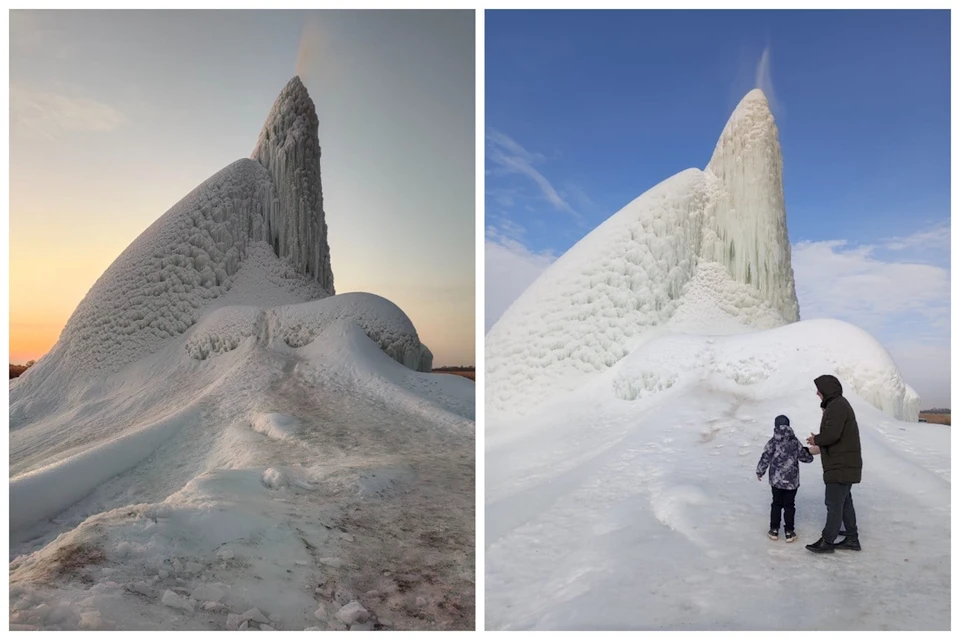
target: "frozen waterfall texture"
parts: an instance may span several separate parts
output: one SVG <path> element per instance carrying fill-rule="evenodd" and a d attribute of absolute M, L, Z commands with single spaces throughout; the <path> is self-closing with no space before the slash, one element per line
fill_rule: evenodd
<path fill-rule="evenodd" d="M 662 331 L 692 334 L 727 335 L 774 328 L 800 320 L 787 230 L 782 178 L 782 156 L 776 126 L 763 92 L 756 88 L 743 98 L 729 119 L 705 170 L 688 169 L 656 185 L 601 224 L 549 267 L 509 308 L 486 336 L 487 415 L 526 413 L 550 399 L 582 386 L 590 375 L 607 371 Z M 887 382 L 874 404 L 901 417 L 912 414 L 917 395 L 905 385 L 890 360 L 891 371 L 871 372 L 871 382 L 882 376 Z M 837 363 L 837 369 L 852 368 L 848 363 Z"/>

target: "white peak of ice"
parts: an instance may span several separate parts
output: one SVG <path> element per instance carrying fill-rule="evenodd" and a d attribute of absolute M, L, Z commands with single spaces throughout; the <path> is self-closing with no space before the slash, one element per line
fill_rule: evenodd
<path fill-rule="evenodd" d="M 704 221 L 704 238 L 701 255 L 704 259 L 725 264 L 734 280 L 752 286 L 789 322 L 800 320 L 787 230 L 782 175 L 782 156 L 775 121 L 762 91 L 754 89 L 743 98 L 729 119 L 718 141 L 706 172 L 720 180 L 714 200 L 707 209 Z"/>
<path fill-rule="evenodd" d="M 276 188 L 276 197 L 267 217 L 268 240 L 279 257 L 290 259 L 297 270 L 317 281 L 332 296 L 335 292 L 325 218 L 320 173 L 320 149 L 318 135 L 319 122 L 313 102 L 299 77 L 295 76 L 286 85 L 273 104 L 251 157 L 265 167 L 270 173 Z"/>

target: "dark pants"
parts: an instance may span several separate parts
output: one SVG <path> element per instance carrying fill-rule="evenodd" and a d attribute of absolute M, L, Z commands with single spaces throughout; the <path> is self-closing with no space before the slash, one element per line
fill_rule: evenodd
<path fill-rule="evenodd" d="M 842 521 L 847 537 L 856 539 L 858 535 L 856 515 L 851 493 L 852 484 L 836 483 L 825 483 L 825 503 L 827 510 L 826 524 L 823 530 L 822 535 L 824 541 L 830 543 L 834 542 L 840 530 Z"/>
<path fill-rule="evenodd" d="M 770 529 L 774 531 L 779 531 L 781 519 L 781 509 L 783 514 L 784 527 L 785 531 L 794 531 L 795 521 L 795 498 L 797 493 L 797 489 L 788 490 L 775 487 L 771 487 L 773 498 L 771 506 L 770 523 Z"/>

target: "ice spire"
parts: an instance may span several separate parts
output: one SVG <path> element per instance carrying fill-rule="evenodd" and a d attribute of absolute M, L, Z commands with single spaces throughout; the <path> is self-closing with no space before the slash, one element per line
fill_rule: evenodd
<path fill-rule="evenodd" d="M 701 254 L 703 258 L 725 264 L 736 281 L 752 286 L 791 323 L 800 319 L 787 232 L 782 177 L 782 158 L 777 129 L 765 95 L 760 89 L 754 89 L 743 98 L 730 117 L 718 141 L 705 172 L 719 179 L 722 184 L 719 195 L 706 212 Z"/>
<path fill-rule="evenodd" d="M 314 105 L 299 76 L 294 76 L 283 89 L 272 106 L 251 157 L 265 167 L 271 175 L 276 189 L 276 198 L 266 215 L 266 235 L 278 256 L 290 259 L 299 271 L 309 275 L 331 294 L 335 293 L 323 206 L 320 170 L 320 149 L 318 135 L 318 119 Z"/>

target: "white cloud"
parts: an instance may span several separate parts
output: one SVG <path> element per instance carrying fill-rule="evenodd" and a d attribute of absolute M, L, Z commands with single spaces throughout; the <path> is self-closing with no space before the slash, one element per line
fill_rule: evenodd
<path fill-rule="evenodd" d="M 927 229 L 922 230 L 908 236 L 890 238 L 884 241 L 883 246 L 887 250 L 899 251 L 911 249 L 920 249 L 925 251 L 936 250 L 949 250 L 951 238 L 950 231 L 950 223 L 948 219 Z"/>
<path fill-rule="evenodd" d="M 542 155 L 531 153 L 507 135 L 495 130 L 490 130 L 487 135 L 488 147 L 487 158 L 503 172 L 525 176 L 534 182 L 544 198 L 557 209 L 571 214 L 579 218 L 579 215 L 551 183 L 533 164 L 544 159 Z"/>
<path fill-rule="evenodd" d="M 88 98 L 68 97 L 60 94 L 38 91 L 18 86 L 11 86 L 10 98 L 11 124 L 13 128 L 19 128 L 23 133 L 55 139 L 65 132 L 100 131 L 112 131 L 126 123 L 126 117 L 118 110 L 104 103 Z"/>
<path fill-rule="evenodd" d="M 831 317 L 849 321 L 875 334 L 889 333 L 899 324 L 915 325 L 919 319 L 929 323 L 929 329 L 948 326 L 950 298 L 950 275 L 948 270 L 934 265 L 880 260 L 874 257 L 875 246 L 850 246 L 843 240 L 814 242 L 801 242 L 794 246 L 792 258 L 802 318 Z"/>
<path fill-rule="evenodd" d="M 508 237 L 495 228 L 489 227 L 485 243 L 485 331 L 489 330 L 512 303 L 557 258 L 551 252 L 535 252 L 530 250 L 514 237 Z M 514 234 L 523 232 L 514 224 L 510 231 Z"/>
<path fill-rule="evenodd" d="M 905 379 L 920 395 L 923 408 L 950 407 L 950 272 L 947 268 L 914 262 L 881 260 L 874 256 L 877 249 L 897 250 L 923 246 L 929 251 L 939 248 L 949 250 L 949 242 L 943 242 L 938 234 L 949 235 L 940 225 L 932 230 L 924 230 L 903 238 L 895 238 L 876 246 L 851 246 L 844 241 L 802 242 L 794 246 L 792 258 L 802 319 L 829 317 L 847 321 L 866 330 L 883 344 L 892 355 Z"/>

